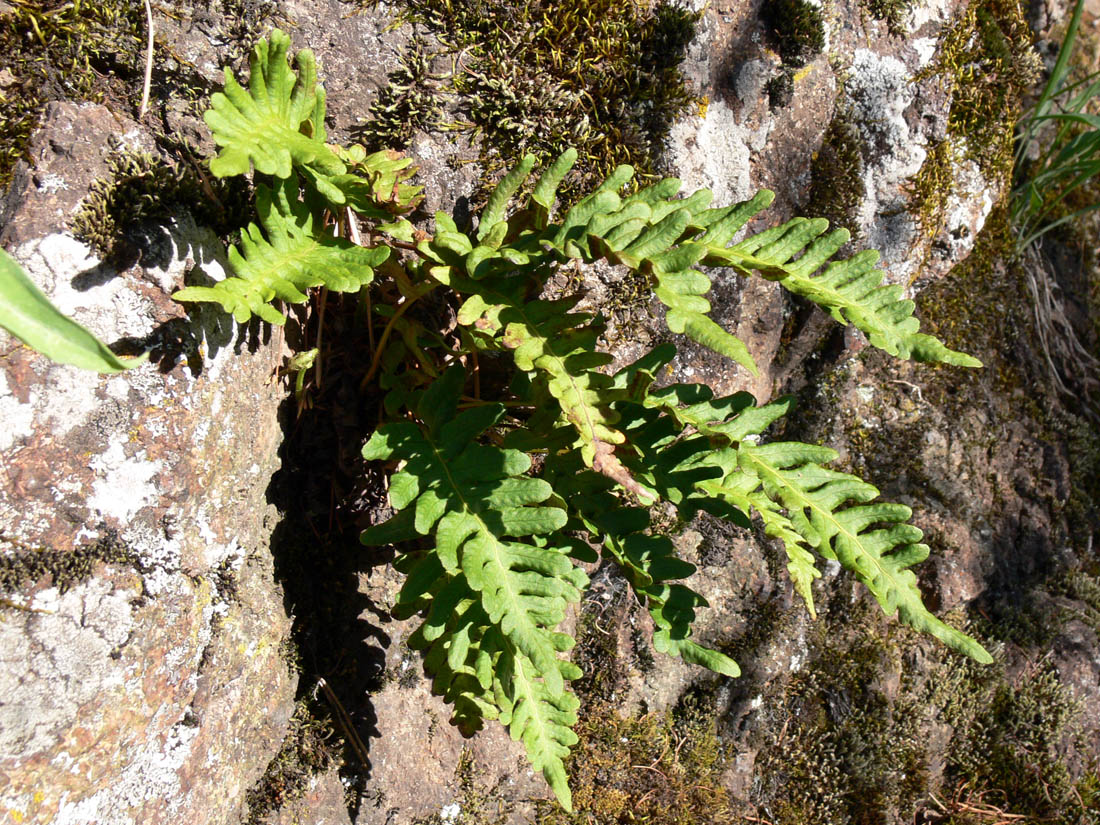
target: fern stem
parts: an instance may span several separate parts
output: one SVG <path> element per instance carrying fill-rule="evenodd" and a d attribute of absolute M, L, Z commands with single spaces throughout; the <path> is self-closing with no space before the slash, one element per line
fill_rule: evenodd
<path fill-rule="evenodd" d="M 415 303 L 424 295 L 414 295 L 407 298 L 405 302 L 399 305 L 389 320 L 380 338 L 368 371 L 360 383 L 360 391 L 365 391 L 367 387 L 379 369 L 382 355 L 385 351 L 385 347 L 392 332 L 396 321 Z"/>
<path fill-rule="evenodd" d="M 322 386 L 322 364 L 323 360 L 322 347 L 322 343 L 324 324 L 324 319 L 327 302 L 328 290 L 325 286 L 320 289 L 317 334 L 315 346 L 317 352 L 317 357 L 314 364 L 314 378 L 317 390 L 320 390 Z"/>

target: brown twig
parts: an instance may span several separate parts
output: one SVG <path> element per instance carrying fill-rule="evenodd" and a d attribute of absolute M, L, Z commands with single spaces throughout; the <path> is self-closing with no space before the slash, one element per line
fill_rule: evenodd
<path fill-rule="evenodd" d="M 366 747 L 355 730 L 350 716 L 323 677 L 318 677 L 318 685 L 324 693 L 330 705 L 333 709 L 337 722 L 347 737 L 361 764 L 365 766 L 369 764 Z"/>

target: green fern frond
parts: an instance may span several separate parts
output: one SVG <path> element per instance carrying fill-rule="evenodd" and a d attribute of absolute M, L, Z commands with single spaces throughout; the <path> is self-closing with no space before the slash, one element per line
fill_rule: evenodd
<path fill-rule="evenodd" d="M 873 593 L 886 615 L 897 613 L 902 621 L 984 664 L 992 661 L 989 655 L 976 641 L 939 620 L 925 608 L 915 575 L 909 568 L 925 559 L 929 552 L 919 529 L 907 523 L 913 511 L 905 505 L 877 501 L 879 490 L 850 474 L 828 469 L 821 464 L 834 460 L 838 454 L 828 448 L 792 442 L 780 442 L 758 445 L 746 440 L 736 447 L 717 451 L 706 461 L 725 470 L 722 480 L 703 482 L 700 486 L 712 494 L 724 496 L 737 506 L 749 506 L 761 514 L 769 534 L 784 541 L 790 562 L 788 567 L 798 590 L 812 610 L 811 581 L 819 575 L 810 550 L 849 569 Z"/>
<path fill-rule="evenodd" d="M 405 183 L 417 172 L 410 159 L 393 150 L 383 150 L 369 154 L 360 146 L 356 145 L 348 148 L 335 147 L 340 160 L 348 166 L 349 173 L 327 178 L 327 183 L 341 191 L 345 203 L 364 217 L 388 220 L 412 211 L 423 199 L 423 187 Z M 407 224 L 409 228 L 407 240 L 412 241 L 411 224 Z"/>
<path fill-rule="evenodd" d="M 556 694 L 548 688 L 547 674 L 526 657 L 512 650 L 502 653 L 498 670 L 501 676 L 497 683 L 497 698 L 501 722 L 507 726 L 513 739 L 523 742 L 529 759 L 536 770 L 540 770 L 565 810 L 572 811 L 572 799 L 563 761 L 578 738 L 571 728 L 576 724 L 579 701 L 572 693 L 565 692 Z M 559 661 L 560 678 L 575 679 L 581 675 L 580 670 L 568 662 Z"/>
<path fill-rule="evenodd" d="M 449 576 L 461 575 L 478 595 L 485 612 L 509 642 L 541 669 L 549 692 L 559 696 L 564 690 L 556 656 L 571 639 L 552 630 L 563 620 L 567 603 L 578 601 L 588 579 L 560 548 L 509 539 L 552 534 L 566 524 L 566 513 L 557 506 L 542 506 L 553 491 L 545 481 L 526 477 L 531 459 L 518 450 L 479 444 L 474 440 L 503 416 L 502 405 L 486 405 L 453 414 L 465 373 L 460 367 L 453 367 L 423 395 L 417 411 L 426 428 L 406 421 L 381 426 L 362 450 L 366 459 L 402 459 L 407 464 L 390 479 L 390 501 L 395 510 L 414 509 L 413 527 L 418 534 L 435 537 L 434 553 Z M 363 543 L 375 543 L 374 527 L 363 534 Z"/>
<path fill-rule="evenodd" d="M 250 224 L 242 233 L 240 250 L 230 247 L 229 262 L 236 277 L 228 277 L 211 287 L 191 286 L 174 293 L 176 301 L 217 302 L 243 324 L 253 314 L 273 324 L 283 325 L 286 316 L 269 303 L 275 300 L 301 304 L 307 300 L 306 289 L 322 285 L 339 292 L 354 292 L 373 279 L 373 271 L 389 257 L 390 247 L 365 248 L 324 232 L 306 203 L 299 200 L 296 180 L 277 180 L 273 188 L 260 184 L 256 191 L 256 207 L 261 226 Z"/>
<path fill-rule="evenodd" d="M 851 475 L 823 468 L 819 462 L 835 460 L 836 454 L 832 449 L 788 442 L 755 446 L 743 443 L 738 450 L 738 463 L 743 472 L 758 477 L 767 496 L 787 508 L 794 530 L 823 557 L 839 561 L 868 587 L 888 616 L 896 612 L 902 621 L 985 664 L 993 661 L 989 654 L 974 640 L 937 619 L 924 607 L 915 575 L 908 568 L 926 559 L 930 549 L 920 542 L 922 531 L 907 523 L 912 511 L 906 505 L 873 501 L 879 490 Z"/>
<path fill-rule="evenodd" d="M 345 172 L 344 165 L 326 144 L 323 125 L 325 96 L 323 88 L 317 85 L 315 60 L 311 50 L 301 50 L 296 54 L 297 75 L 286 60 L 291 38 L 275 28 L 266 40 L 259 41 L 251 52 L 249 90 L 242 88 L 229 69 L 225 69 L 225 91 L 213 94 L 210 108 L 203 116 L 220 151 L 209 163 L 212 173 L 220 177 L 248 174 L 251 166 L 261 173 L 289 179 L 295 165 L 325 175 L 337 175 Z"/>
<path fill-rule="evenodd" d="M 826 233 L 828 222 L 822 219 L 797 218 L 782 225 L 750 237 L 728 248 L 708 245 L 703 264 L 729 266 L 745 275 L 755 271 L 823 307 L 838 322 L 855 326 L 866 334 L 870 343 L 898 357 L 970 367 L 982 367 L 981 362 L 971 356 L 951 350 L 933 336 L 919 332 L 919 321 L 913 317 L 914 302 L 901 299 L 902 286 L 882 283 L 883 272 L 875 267 L 880 254 L 871 249 L 844 260 L 829 261 L 851 238 L 848 230 L 839 229 Z"/>
<path fill-rule="evenodd" d="M 844 260 L 831 260 L 850 238 L 843 228 L 826 234 L 828 221 L 799 218 L 726 246 L 749 221 L 770 204 L 775 195 L 765 189 L 744 203 L 709 209 L 710 193 L 703 189 L 684 199 L 675 199 L 681 182 L 668 178 L 623 200 L 616 192 L 630 181 L 634 170 L 625 166 L 614 171 L 606 183 L 567 212 L 557 226 L 548 222 L 554 189 L 574 158 L 567 153 L 545 174 L 522 215 L 525 222 L 533 213 L 538 243 L 566 257 L 590 261 L 601 256 L 652 276 L 655 296 L 666 305 L 668 327 L 736 361 L 755 373 L 756 367 L 743 343 L 709 318 L 710 305 L 705 296 L 712 282 L 696 265 L 730 267 L 744 275 L 758 273 L 821 305 L 840 323 L 853 325 L 867 334 L 871 343 L 896 356 L 973 367 L 981 365 L 975 358 L 949 349 L 934 337 L 919 332 L 919 323 L 913 316 L 914 302 L 901 299 L 901 287 L 882 284 L 882 271 L 875 268 L 878 252 L 868 251 Z M 513 172 L 503 193 L 506 201 L 526 177 L 534 161 L 527 157 Z M 487 257 L 506 260 L 510 258 L 497 243 Z M 530 248 L 531 238 L 518 237 Z M 494 215 L 494 227 L 504 220 Z M 516 226 L 508 226 L 508 234 L 515 234 Z"/>
<path fill-rule="evenodd" d="M 409 536 L 408 528 L 435 541 L 427 556 L 414 562 L 398 600 L 398 612 L 426 614 L 411 644 L 429 650 L 424 664 L 435 676 L 434 688 L 455 705 L 455 721 L 466 730 L 475 730 L 484 718 L 499 717 L 517 739 L 523 739 L 533 765 L 541 769 L 566 808 L 570 802 L 562 761 L 575 737 L 569 727 L 575 722 L 576 699 L 565 688 L 565 680 L 579 676 L 576 667 L 558 657 L 573 646 L 573 638 L 554 629 L 564 620 L 567 604 L 579 601 L 588 578 L 569 558 L 568 546 L 557 547 L 556 534 L 567 523 L 564 509 L 547 503 L 553 490 L 546 481 L 527 477 L 531 459 L 518 450 L 479 444 L 478 438 L 501 419 L 503 405 L 482 405 L 458 413 L 457 402 L 466 375 L 462 367 L 452 367 L 423 394 L 415 409 L 421 424 L 405 421 L 382 425 L 363 448 L 365 459 L 403 460 L 404 466 L 390 478 L 390 502 L 399 515 L 362 533 L 365 545 Z"/>
<path fill-rule="evenodd" d="M 556 456 L 548 460 L 544 472 L 552 479 L 555 489 L 566 498 L 577 522 L 575 526 L 584 530 L 599 544 L 604 555 L 616 563 L 636 593 L 644 602 L 654 621 L 653 644 L 659 652 L 679 657 L 723 675 L 735 677 L 741 674 L 737 664 L 728 656 L 699 644 L 691 637 L 696 608 L 708 606 L 705 598 L 678 581 L 695 573 L 695 566 L 678 558 L 674 544 L 667 537 L 650 533 L 650 518 L 648 509 L 625 506 L 614 492 L 609 478 L 580 468 L 570 456 Z"/>
<path fill-rule="evenodd" d="M 364 544 L 402 544 L 394 566 L 406 576 L 393 612 L 402 618 L 420 617 L 408 644 L 423 655 L 432 686 L 453 708 L 452 720 L 466 734 L 497 718 L 528 753 L 567 810 L 572 805 L 563 761 L 576 741 L 577 701 L 567 683 L 581 672 L 564 657 L 575 641 L 559 628 L 589 582 L 578 562 L 615 562 L 654 619 L 654 648 L 730 677 L 739 674 L 737 663 L 691 638 L 696 613 L 707 601 L 683 582 L 696 570 L 677 556 L 675 544 L 652 526 L 649 508 L 663 503 L 686 522 L 701 511 L 745 527 L 758 515 L 768 535 L 783 541 L 794 586 L 814 614 L 812 587 L 820 559 L 836 560 L 870 589 L 886 612 L 981 661 L 990 659 L 978 643 L 935 618 L 923 605 L 912 566 L 929 554 L 904 505 L 878 502 L 878 490 L 857 478 L 825 467 L 836 456 L 826 448 L 787 442 L 761 444 L 761 433 L 791 407 L 789 398 L 758 407 L 746 392 L 718 398 L 703 384 L 659 385 L 676 353 L 670 344 L 609 376 L 611 356 L 598 348 L 605 326 L 601 316 L 575 311 L 581 296 L 546 299 L 551 277 L 564 264 L 605 260 L 645 277 L 666 310 L 667 327 L 757 372 L 744 344 L 710 317 L 713 265 L 745 276 L 759 274 L 819 304 L 839 322 L 863 329 L 871 343 L 899 356 L 977 367 L 977 362 L 922 332 L 900 287 L 884 285 L 873 251 L 834 261 L 849 236 L 803 218 L 735 240 L 774 197 L 765 189 L 741 204 L 713 207 L 707 189 L 680 197 L 681 181 L 669 178 L 632 192 L 634 168 L 620 165 L 586 198 L 555 210 L 558 188 L 578 158 L 570 149 L 544 170 L 523 203 L 512 204 L 527 191 L 535 158 L 528 156 L 506 174 L 491 195 L 473 231 L 461 231 L 449 214 L 437 213 L 433 236 L 405 217 L 422 201 L 409 158 L 325 144 L 323 89 L 317 85 L 313 54 L 304 50 L 288 63 L 289 37 L 276 30 L 251 55 L 247 91 L 228 72 L 205 117 L 220 150 L 210 170 L 219 177 L 252 170 L 276 179 L 257 183 L 258 222 L 243 231 L 240 246 L 228 252 L 234 276 L 212 287 L 188 287 L 175 294 L 182 301 L 215 301 L 243 322 L 253 315 L 281 324 L 285 318 L 270 302 L 306 300 L 306 290 L 319 284 L 338 291 L 360 290 L 384 262 L 391 296 L 369 310 L 385 324 L 363 384 L 376 375 L 388 417 L 362 449 L 367 459 L 393 462 L 388 497 L 396 515 L 362 533 Z M 457 325 L 436 326 L 417 302 L 434 291 L 457 309 Z M 333 225 L 349 229 L 365 218 L 364 234 L 389 237 L 388 245 L 366 249 L 334 236 Z M 510 355 L 514 368 L 502 396 L 507 405 L 480 398 L 497 383 L 494 369 L 480 371 Z M 494 376 L 465 398 L 466 367 Z M 529 452 L 542 454 L 534 473 Z"/>
<path fill-rule="evenodd" d="M 648 492 L 636 483 L 615 453 L 615 446 L 624 443 L 624 436 L 616 427 L 617 415 L 609 405 L 619 394 L 612 389 L 612 378 L 598 370 L 613 360 L 608 354 L 595 351 L 602 326 L 593 323 L 590 314 L 568 312 L 577 302 L 576 298 L 525 301 L 512 299 L 506 294 L 492 290 L 492 280 L 471 287 L 480 291 L 466 301 L 459 312 L 459 322 L 476 327 L 482 333 L 498 335 L 501 348 L 510 350 L 519 369 L 539 375 L 549 394 L 557 403 L 561 415 L 576 431 L 576 443 L 586 464 L 609 477 L 639 497 L 648 498 Z"/>

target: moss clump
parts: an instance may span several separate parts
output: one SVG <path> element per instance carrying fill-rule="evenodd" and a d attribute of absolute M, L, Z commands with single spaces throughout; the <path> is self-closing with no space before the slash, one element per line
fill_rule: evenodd
<path fill-rule="evenodd" d="M 575 813 L 567 814 L 559 808 L 542 807 L 536 820 L 539 825 L 617 825 L 621 823 L 660 823 L 664 825 L 722 825 L 739 821 L 733 810 L 733 802 L 720 781 L 726 762 L 716 728 L 716 708 L 691 696 L 674 711 L 623 718 L 613 702 L 595 701 L 587 706 L 576 729 L 579 739 L 569 763 Z"/>
<path fill-rule="evenodd" d="M 845 113 L 838 111 L 824 134 L 821 147 L 815 155 L 811 169 L 811 183 L 808 202 L 805 209 L 806 214 L 828 219 L 831 225 L 845 227 L 854 232 L 859 228 L 857 211 L 866 194 L 863 178 L 863 161 L 860 136 L 857 128 Z"/>
<path fill-rule="evenodd" d="M 1001 666 L 994 673 L 949 659 L 929 686 L 927 697 L 954 731 L 946 753 L 945 779 L 959 791 L 952 795 L 955 801 L 970 799 L 1000 800 L 1006 812 L 1023 816 L 1028 820 L 1074 825 L 1100 822 L 1100 809 L 1078 791 L 1078 785 L 1088 786 L 1088 778 L 1074 779 L 1065 759 L 1077 743 L 1077 720 L 1082 710 L 1051 665 L 1037 663 L 1011 678 Z M 964 823 L 969 821 L 960 815 L 954 822 Z"/>
<path fill-rule="evenodd" d="M 773 45 L 785 64 L 792 67 L 801 67 L 821 51 L 825 44 L 825 33 L 823 16 L 819 8 L 806 0 L 765 0 L 761 13 Z"/>
<path fill-rule="evenodd" d="M 203 224 L 214 227 L 220 234 L 230 234 L 246 223 L 250 212 L 246 183 L 233 179 L 216 179 L 206 185 L 191 171 L 144 152 L 120 151 L 109 158 L 109 175 L 93 182 L 79 212 L 73 218 L 71 227 L 77 237 L 87 242 L 104 257 L 117 253 L 121 244 L 125 245 L 125 231 L 141 223 L 166 219 L 175 211 L 187 209 Z"/>
<path fill-rule="evenodd" d="M 1013 137 L 1025 98 L 1038 78 L 1042 64 L 1034 49 L 1025 13 L 1017 0 L 979 0 L 963 10 L 942 39 L 936 60 L 914 78 L 918 81 L 937 76 L 951 96 L 947 138 L 930 147 L 924 165 L 910 181 L 911 211 L 917 216 L 923 233 L 934 238 L 943 227 L 948 199 L 954 188 L 954 165 L 965 158 L 976 162 L 984 176 L 1004 192 L 1010 186 L 1013 163 Z"/>
<path fill-rule="evenodd" d="M 916 217 L 923 235 L 932 239 L 943 229 L 949 199 L 954 190 L 954 166 L 956 155 L 955 141 L 945 139 L 929 147 L 926 158 L 919 171 L 907 182 L 910 210 Z"/>
<path fill-rule="evenodd" d="M 308 792 L 311 777 L 337 765 L 336 749 L 330 741 L 334 734 L 328 715 L 317 715 L 313 700 L 307 697 L 298 701 L 290 721 L 288 731 L 279 751 L 269 764 L 262 778 L 246 794 L 245 798 L 248 814 L 244 821 L 248 825 L 256 825 L 267 820 L 270 814 Z"/>
<path fill-rule="evenodd" d="M 664 137 L 675 119 L 699 101 L 688 89 L 678 68 L 699 16 L 666 1 L 652 6 L 639 0 L 565 0 L 528 3 L 515 0 L 403 0 L 404 18 L 424 26 L 434 34 L 440 50 L 433 58 L 450 57 L 455 71 L 431 77 L 426 70 L 432 59 L 412 49 L 382 95 L 363 131 L 376 141 L 401 147 L 413 129 L 436 123 L 441 105 L 456 117 L 446 128 L 466 129 L 482 136 L 482 161 L 491 177 L 527 151 L 544 159 L 557 154 L 564 145 L 576 146 L 582 159 L 568 185 L 573 191 L 591 185 L 620 163 L 632 164 L 644 174 L 654 172 Z M 410 128 L 401 119 L 414 121 Z"/>
<path fill-rule="evenodd" d="M 62 98 L 84 101 L 102 101 L 107 95 L 119 93 L 124 80 L 139 80 L 142 71 L 141 60 L 145 22 L 142 6 L 126 0 L 104 0 L 97 2 L 58 3 L 47 0 L 12 0 L 9 10 L 0 15 L 0 73 L 6 73 L 0 99 L 0 187 L 9 183 L 15 161 L 25 156 L 30 136 L 47 101 Z"/>
<path fill-rule="evenodd" d="M 768 96 L 770 110 L 774 112 L 786 107 L 792 101 L 794 89 L 793 77 L 790 70 L 784 69 L 768 80 L 765 86 L 765 91 Z"/>
<path fill-rule="evenodd" d="M 398 68 L 388 75 L 389 85 L 383 89 L 370 108 L 366 122 L 354 132 L 356 139 L 362 141 L 369 151 L 405 146 L 416 131 L 428 131 L 440 125 L 443 117 L 439 88 L 430 74 L 430 59 L 425 53 L 419 40 L 415 40 L 402 56 Z"/>
<path fill-rule="evenodd" d="M 1034 49 L 1025 11 L 1017 0 L 980 0 L 969 5 L 958 17 L 941 41 L 939 56 L 917 77 L 939 76 L 952 99 L 948 120 L 948 137 L 959 144 L 967 156 L 977 161 L 985 175 L 994 180 L 1002 180 L 1011 173 L 1012 143 L 1015 126 L 1022 110 L 1023 101 L 1041 74 L 1041 61 Z"/>
<path fill-rule="evenodd" d="M 1009 813 L 1029 822 L 1094 823 L 1100 821 L 1088 773 L 1075 773 L 1069 760 L 1086 753 L 1076 734 L 1080 709 L 1051 666 L 1043 664 L 1040 651 L 1021 672 L 1009 673 L 1001 656 L 991 668 L 943 651 L 916 654 L 922 643 L 910 630 L 885 624 L 874 606 L 863 602 L 854 609 L 844 606 L 842 616 L 826 615 L 813 644 L 813 662 L 790 679 L 782 695 L 773 700 L 757 764 L 752 800 L 774 825 L 802 825 L 807 822 L 850 823 L 929 821 L 962 825 L 992 821 L 978 814 Z M 995 651 L 989 625 L 969 629 Z M 919 654 L 924 664 L 914 672 L 909 663 Z M 946 736 L 947 744 L 933 745 Z"/>
<path fill-rule="evenodd" d="M 792 677 L 783 695 L 771 701 L 783 709 L 771 722 L 779 728 L 770 732 L 755 765 L 760 779 L 757 802 L 767 805 L 775 825 L 800 825 L 811 822 L 845 823 L 886 821 L 887 813 L 901 809 L 923 789 L 926 773 L 923 762 L 924 752 L 918 732 L 919 716 L 912 704 L 885 685 L 882 676 L 899 670 L 899 648 L 890 633 L 908 638 L 913 635 L 903 628 L 885 629 L 864 602 L 853 611 L 845 607 L 845 617 L 818 628 L 816 661 Z"/>
<path fill-rule="evenodd" d="M 72 587 L 89 579 L 99 564 L 112 564 L 136 568 L 138 561 L 136 555 L 118 536 L 114 531 L 107 531 L 96 541 L 68 551 L 42 547 L 31 547 L 0 534 L 0 547 L 6 546 L 11 551 L 9 555 L 0 556 L 0 592 L 14 592 L 22 586 L 32 584 L 48 577 L 54 587 L 63 593 Z"/>
<path fill-rule="evenodd" d="M 877 20 L 884 21 L 890 34 L 896 36 L 902 36 L 906 34 L 905 25 L 905 19 L 913 3 L 913 0 L 865 0 L 865 8 Z"/>

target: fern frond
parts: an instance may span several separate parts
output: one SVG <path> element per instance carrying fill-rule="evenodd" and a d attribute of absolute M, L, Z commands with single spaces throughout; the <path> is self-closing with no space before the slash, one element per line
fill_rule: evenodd
<path fill-rule="evenodd" d="M 737 677 L 740 673 L 737 663 L 723 654 L 699 644 L 691 637 L 696 608 L 709 606 L 703 597 L 677 580 L 693 575 L 697 568 L 677 556 L 674 544 L 666 536 L 649 534 L 650 518 L 648 509 L 625 506 L 614 492 L 609 478 L 576 466 L 570 456 L 556 456 L 547 460 L 546 474 L 553 479 L 555 489 L 565 497 L 577 522 L 575 526 L 584 529 L 600 546 L 604 556 L 614 561 L 651 614 L 655 625 L 653 640 L 655 649 L 726 676 Z"/>
<path fill-rule="evenodd" d="M 818 576 L 811 550 L 851 571 L 874 595 L 887 616 L 896 613 L 902 621 L 984 664 L 993 660 L 978 642 L 940 621 L 924 606 L 916 578 L 910 567 L 926 559 L 930 549 L 920 542 L 923 532 L 907 522 L 913 512 L 905 505 L 877 501 L 879 490 L 854 476 L 821 465 L 836 459 L 836 452 L 828 448 L 792 442 L 780 442 L 758 445 L 744 439 L 737 447 L 719 450 L 706 460 L 726 472 L 721 480 L 707 480 L 700 485 L 704 490 L 760 512 L 769 535 L 783 540 L 790 561 L 788 567 L 796 586 L 812 611 L 811 582 Z"/>
<path fill-rule="evenodd" d="M 390 247 L 365 248 L 324 232 L 307 204 L 298 199 L 296 179 L 277 180 L 272 188 L 259 184 L 256 191 L 256 208 L 261 226 L 250 224 L 242 233 L 240 252 L 234 246 L 229 249 L 229 262 L 236 277 L 229 277 L 210 287 L 191 286 L 174 293 L 175 300 L 218 303 L 242 323 L 254 315 L 279 326 L 285 322 L 284 314 L 269 304 L 276 299 L 300 304 L 307 300 L 306 289 L 322 285 L 339 292 L 355 291 L 372 280 L 374 270 L 389 257 Z"/>
<path fill-rule="evenodd" d="M 608 354 L 596 351 L 597 338 L 603 328 L 587 314 L 568 312 L 577 302 L 576 298 L 525 301 L 512 299 L 506 294 L 492 290 L 493 281 L 471 287 L 480 290 L 465 302 L 459 313 L 460 323 L 476 326 L 484 333 L 498 333 L 501 347 L 512 351 L 516 366 L 521 370 L 539 374 L 549 394 L 558 403 L 562 417 L 576 430 L 576 443 L 586 464 L 613 479 L 627 490 L 645 499 L 649 495 L 631 476 L 615 453 L 615 446 L 624 443 L 624 436 L 616 427 L 617 415 L 609 405 L 619 394 L 612 388 L 612 378 L 597 370 L 613 360 Z"/>
<path fill-rule="evenodd" d="M 982 367 L 981 362 L 971 356 L 951 350 L 933 336 L 919 332 L 919 321 L 913 317 L 914 302 L 901 299 L 902 286 L 882 283 L 883 272 L 875 267 L 880 254 L 874 250 L 865 251 L 843 260 L 829 261 L 851 237 L 846 229 L 839 229 L 826 233 L 828 222 L 822 219 L 797 218 L 780 226 L 748 238 L 728 248 L 709 245 L 703 264 L 729 266 L 746 275 L 755 271 L 823 307 L 838 322 L 855 326 L 866 334 L 870 343 L 898 357 L 970 367 Z"/>
<path fill-rule="evenodd" d="M 423 187 L 405 183 L 417 172 L 410 159 L 393 150 L 383 150 L 369 154 L 360 146 L 356 145 L 347 149 L 335 147 L 340 160 L 347 165 L 350 173 L 327 177 L 327 182 L 341 191 L 345 203 L 362 216 L 388 220 L 412 211 L 423 199 Z M 409 240 L 411 240 L 411 224 L 409 224 Z"/>
<path fill-rule="evenodd" d="M 361 534 L 365 545 L 415 535 L 433 537 L 434 545 L 425 557 L 413 561 L 398 600 L 398 614 L 423 613 L 425 619 L 409 644 L 428 651 L 424 664 L 434 676 L 433 688 L 456 706 L 454 721 L 467 731 L 477 730 L 483 719 L 499 717 L 515 738 L 524 740 L 531 763 L 540 769 L 566 808 L 570 803 L 562 760 L 576 739 L 570 728 L 575 722 L 576 699 L 566 689 L 564 680 L 577 678 L 579 670 L 558 655 L 574 645 L 573 638 L 554 629 L 564 620 L 566 605 L 578 601 L 588 578 L 570 559 L 568 543 L 559 547 L 557 533 L 567 523 L 564 509 L 548 502 L 553 490 L 546 481 L 526 476 L 531 460 L 519 450 L 479 444 L 478 439 L 503 416 L 503 405 L 485 405 L 458 412 L 457 404 L 466 372 L 456 365 L 422 394 L 415 411 L 420 422 L 402 421 L 380 426 L 362 450 L 366 459 L 403 460 L 404 466 L 391 477 L 389 498 L 398 516 Z"/>
<path fill-rule="evenodd" d="M 407 464 L 390 479 L 390 501 L 395 510 L 413 509 L 416 533 L 435 537 L 434 553 L 449 576 L 463 575 L 470 588 L 477 592 L 485 613 L 506 639 L 543 671 L 547 689 L 556 696 L 565 691 L 556 656 L 571 639 L 552 630 L 563 620 L 566 604 L 577 601 L 588 580 L 561 549 L 532 541 L 522 542 L 509 539 L 552 534 L 566 524 L 565 511 L 555 506 L 541 506 L 553 493 L 547 482 L 525 476 L 531 460 L 520 451 L 479 444 L 474 440 L 503 416 L 502 405 L 478 406 L 455 415 L 455 406 L 465 373 L 461 367 L 453 367 L 422 396 L 417 412 L 425 427 L 406 421 L 381 426 L 362 450 L 366 459 L 402 459 Z M 374 527 L 363 534 L 364 543 L 375 543 Z"/>
<path fill-rule="evenodd" d="M 756 374 L 756 367 L 744 343 L 709 318 L 711 280 L 698 266 L 724 266 L 746 276 L 756 272 L 821 305 L 840 323 L 851 324 L 866 333 L 872 344 L 900 357 L 975 367 L 981 363 L 970 356 L 950 350 L 936 338 L 920 332 L 912 301 L 901 299 L 901 287 L 882 284 L 882 272 L 874 267 L 879 255 L 871 250 L 844 260 L 831 260 L 850 238 L 843 228 L 827 233 L 828 221 L 798 218 L 728 246 L 737 233 L 773 200 L 774 194 L 764 189 L 750 200 L 727 207 L 708 208 L 712 195 L 705 189 L 678 200 L 679 180 L 667 178 L 624 199 L 617 192 L 634 177 L 630 166 L 616 168 L 604 184 L 565 213 L 557 225 L 549 221 L 555 190 L 576 157 L 567 152 L 542 176 L 525 209 L 510 224 L 504 217 L 504 205 L 520 187 L 535 163 L 530 155 L 508 174 L 495 194 L 494 211 L 480 227 L 477 242 L 459 255 L 476 261 L 476 266 L 465 266 L 469 277 L 484 277 L 527 264 L 535 250 L 554 251 L 564 260 L 575 258 L 587 261 L 603 258 L 645 273 L 653 279 L 655 296 L 667 307 L 666 321 L 670 329 L 734 360 Z"/>
<path fill-rule="evenodd" d="M 297 75 L 291 70 L 287 57 L 291 38 L 275 28 L 267 40 L 259 40 L 250 56 L 250 78 L 248 91 L 241 87 L 230 70 L 226 67 L 224 90 L 211 96 L 211 107 L 203 116 L 220 151 L 209 163 L 212 173 L 220 177 L 247 174 L 252 166 L 261 173 L 289 179 L 294 165 L 310 168 L 323 175 L 337 175 L 345 172 L 344 165 L 323 141 L 324 89 L 317 85 L 315 60 L 311 50 L 301 50 L 296 54 Z"/>
<path fill-rule="evenodd" d="M 908 568 L 926 559 L 930 548 L 919 543 L 923 532 L 907 523 L 912 511 L 905 505 L 872 501 L 879 496 L 877 489 L 853 476 L 821 467 L 820 462 L 834 460 L 837 454 L 831 449 L 787 442 L 755 446 L 744 444 L 737 450 L 740 469 L 759 478 L 765 494 L 788 509 L 792 526 L 805 541 L 824 557 L 837 560 L 867 586 L 888 616 L 896 612 L 900 619 L 916 629 L 929 634 L 984 664 L 993 660 L 975 640 L 941 622 L 924 607 L 915 575 Z"/>
<path fill-rule="evenodd" d="M 556 694 L 548 689 L 549 678 L 525 656 L 513 651 L 504 651 L 498 668 L 497 697 L 501 722 L 507 726 L 512 738 L 523 742 L 529 759 L 535 769 L 541 771 L 564 809 L 572 812 L 572 799 L 563 762 L 578 739 L 571 726 L 576 725 L 579 702 L 575 695 L 567 692 Z M 579 670 L 569 662 L 559 661 L 560 678 L 575 679 L 581 675 Z"/>

